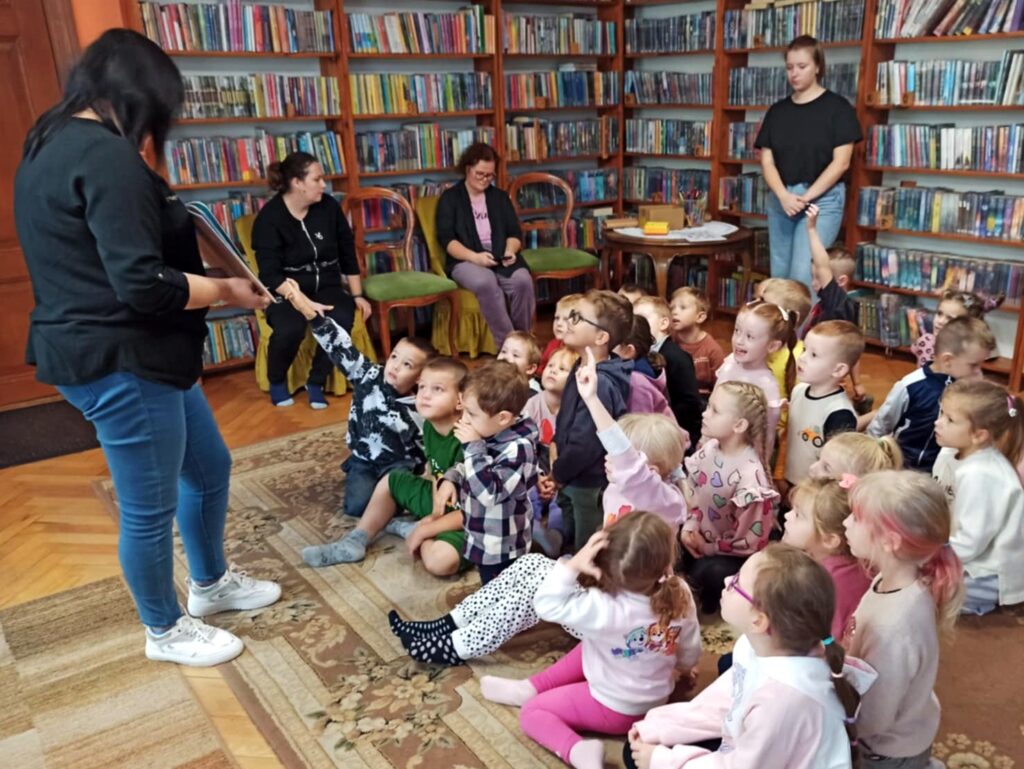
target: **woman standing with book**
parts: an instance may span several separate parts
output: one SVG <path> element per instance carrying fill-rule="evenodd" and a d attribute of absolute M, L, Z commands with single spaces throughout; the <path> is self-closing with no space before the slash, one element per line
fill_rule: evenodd
<path fill-rule="evenodd" d="M 253 225 L 252 240 L 261 282 L 278 292 L 288 279 L 295 280 L 304 294 L 316 302 L 331 307 L 326 313 L 349 333 L 353 327 L 355 306 L 359 307 L 365 320 L 371 313 L 371 304 L 362 296 L 359 266 L 356 259 L 353 233 L 336 200 L 325 192 L 324 168 L 314 156 L 297 150 L 268 167 L 268 186 L 277 193 L 259 212 Z M 271 401 L 277 406 L 291 406 L 293 401 L 287 382 L 287 373 L 306 335 L 308 322 L 289 302 L 280 302 L 267 309 L 266 318 L 272 329 L 268 350 L 267 369 Z M 306 385 L 310 405 L 314 410 L 328 407 L 324 390 L 332 364 L 327 352 L 318 344 Z M 342 275 L 347 279 L 348 291 L 343 284 Z"/>
<path fill-rule="evenodd" d="M 264 308 L 268 301 L 244 278 L 206 278 L 191 216 L 169 187 L 142 159 L 144 149 L 158 155 L 185 94 L 177 66 L 155 43 L 132 31 L 114 28 L 97 38 L 70 72 L 63 99 L 39 118 L 27 136 L 14 187 L 16 229 L 32 282 L 36 305 L 31 315 L 27 360 L 37 367 L 38 380 L 51 384 L 94 425 L 113 480 L 119 508 L 118 558 L 146 633 L 145 654 L 151 659 L 205 667 L 230 660 L 244 649 L 239 637 L 195 619 L 226 610 L 257 609 L 276 602 L 281 592 L 277 583 L 255 580 L 228 568 L 223 547 L 232 459 L 197 380 L 202 371 L 206 308 L 218 302 L 245 308 Z M 188 614 L 180 606 L 173 578 L 173 526 L 176 520 L 189 565 Z"/>
<path fill-rule="evenodd" d="M 811 36 L 803 35 L 794 39 L 787 48 L 785 59 L 788 79 L 794 93 L 772 105 L 764 118 L 754 146 L 760 150 L 764 178 L 770 190 L 767 211 L 772 277 L 795 279 L 810 287 L 812 261 L 803 212 L 813 202 L 820 210 L 817 226 L 818 234 L 827 249 L 834 242 L 841 224 L 846 194 L 842 179 L 850 164 L 854 146 L 863 136 L 854 108 L 845 98 L 821 85 L 825 72 L 825 55 L 820 43 Z"/>
<path fill-rule="evenodd" d="M 531 332 L 536 302 L 533 279 L 520 253 L 522 247 L 520 226 L 511 200 L 505 192 L 493 186 L 498 155 L 489 144 L 474 143 L 464 151 L 456 166 L 465 178 L 445 191 L 438 202 L 436 221 L 437 238 L 448 255 L 446 272 L 459 286 L 477 295 L 483 316 L 492 333 L 496 346 L 500 349 L 506 336 L 514 330 Z M 506 308 L 506 296 L 509 300 L 510 309 Z"/>

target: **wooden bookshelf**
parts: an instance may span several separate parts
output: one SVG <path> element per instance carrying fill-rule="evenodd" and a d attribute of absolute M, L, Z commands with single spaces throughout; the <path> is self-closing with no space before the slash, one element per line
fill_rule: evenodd
<path fill-rule="evenodd" d="M 865 165 L 866 171 L 881 173 L 891 173 L 921 175 L 932 175 L 952 177 L 967 177 L 994 178 L 1024 181 L 1024 173 L 1011 173 L 966 169 L 943 169 L 910 167 Z"/>
<path fill-rule="evenodd" d="M 1012 248 L 1021 249 L 1023 244 L 1019 241 L 990 238 L 981 238 L 973 236 L 952 233 L 930 232 L 892 228 L 886 228 L 870 225 L 855 225 L 861 230 L 872 232 L 878 232 L 915 237 L 953 241 L 983 245 L 993 245 Z"/>
<path fill-rule="evenodd" d="M 418 112 L 396 113 L 372 113 L 352 114 L 351 119 L 356 122 L 362 121 L 383 120 L 404 121 L 413 120 L 454 118 L 461 117 L 476 117 L 494 114 L 494 108 L 490 109 L 470 110 L 443 112 Z"/>
<path fill-rule="evenodd" d="M 232 117 L 188 118 L 178 120 L 176 124 L 185 126 L 194 125 L 233 124 L 274 122 L 319 122 L 340 120 L 345 116 L 339 115 L 298 115 L 259 117 L 246 116 Z"/>
<path fill-rule="evenodd" d="M 930 292 L 891 286 L 884 284 L 865 281 L 855 279 L 850 281 L 854 287 L 863 288 L 886 293 L 893 293 L 902 295 L 933 299 L 937 300 L 941 299 L 941 291 L 937 292 Z M 1021 303 L 1018 301 L 1014 302 L 1006 302 L 994 311 L 1000 311 L 1015 314 L 1019 313 L 1021 309 Z"/>

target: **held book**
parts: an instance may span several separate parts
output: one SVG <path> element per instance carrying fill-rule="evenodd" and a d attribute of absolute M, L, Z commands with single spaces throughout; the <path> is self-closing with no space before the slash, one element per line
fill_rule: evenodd
<path fill-rule="evenodd" d="M 244 278 L 252 283 L 259 292 L 275 303 L 282 300 L 264 285 L 250 268 L 244 258 L 206 204 L 201 202 L 190 202 L 185 205 L 194 220 L 201 255 L 211 277 L 237 277 Z"/>

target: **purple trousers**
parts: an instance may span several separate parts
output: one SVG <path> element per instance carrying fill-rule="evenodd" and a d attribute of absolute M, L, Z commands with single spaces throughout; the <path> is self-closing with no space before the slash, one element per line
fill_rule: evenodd
<path fill-rule="evenodd" d="M 529 270 L 525 267 L 517 269 L 508 277 L 501 276 L 492 269 L 468 262 L 462 261 L 452 269 L 451 277 L 461 287 L 475 294 L 479 302 L 483 316 L 491 331 L 499 351 L 506 336 L 514 330 L 531 332 L 536 302 L 534 283 Z M 506 308 L 505 296 L 510 298 L 510 309 Z"/>

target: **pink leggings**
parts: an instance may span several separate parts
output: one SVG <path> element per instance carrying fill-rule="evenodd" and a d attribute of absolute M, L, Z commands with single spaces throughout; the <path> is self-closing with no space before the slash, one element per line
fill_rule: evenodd
<path fill-rule="evenodd" d="M 582 644 L 578 644 L 575 648 L 553 665 L 529 679 L 538 693 L 521 708 L 520 723 L 525 734 L 555 753 L 568 764 L 571 749 L 583 739 L 574 729 L 578 729 L 616 736 L 627 734 L 632 725 L 643 717 L 616 712 L 595 700 L 585 679 L 582 666 Z"/>

